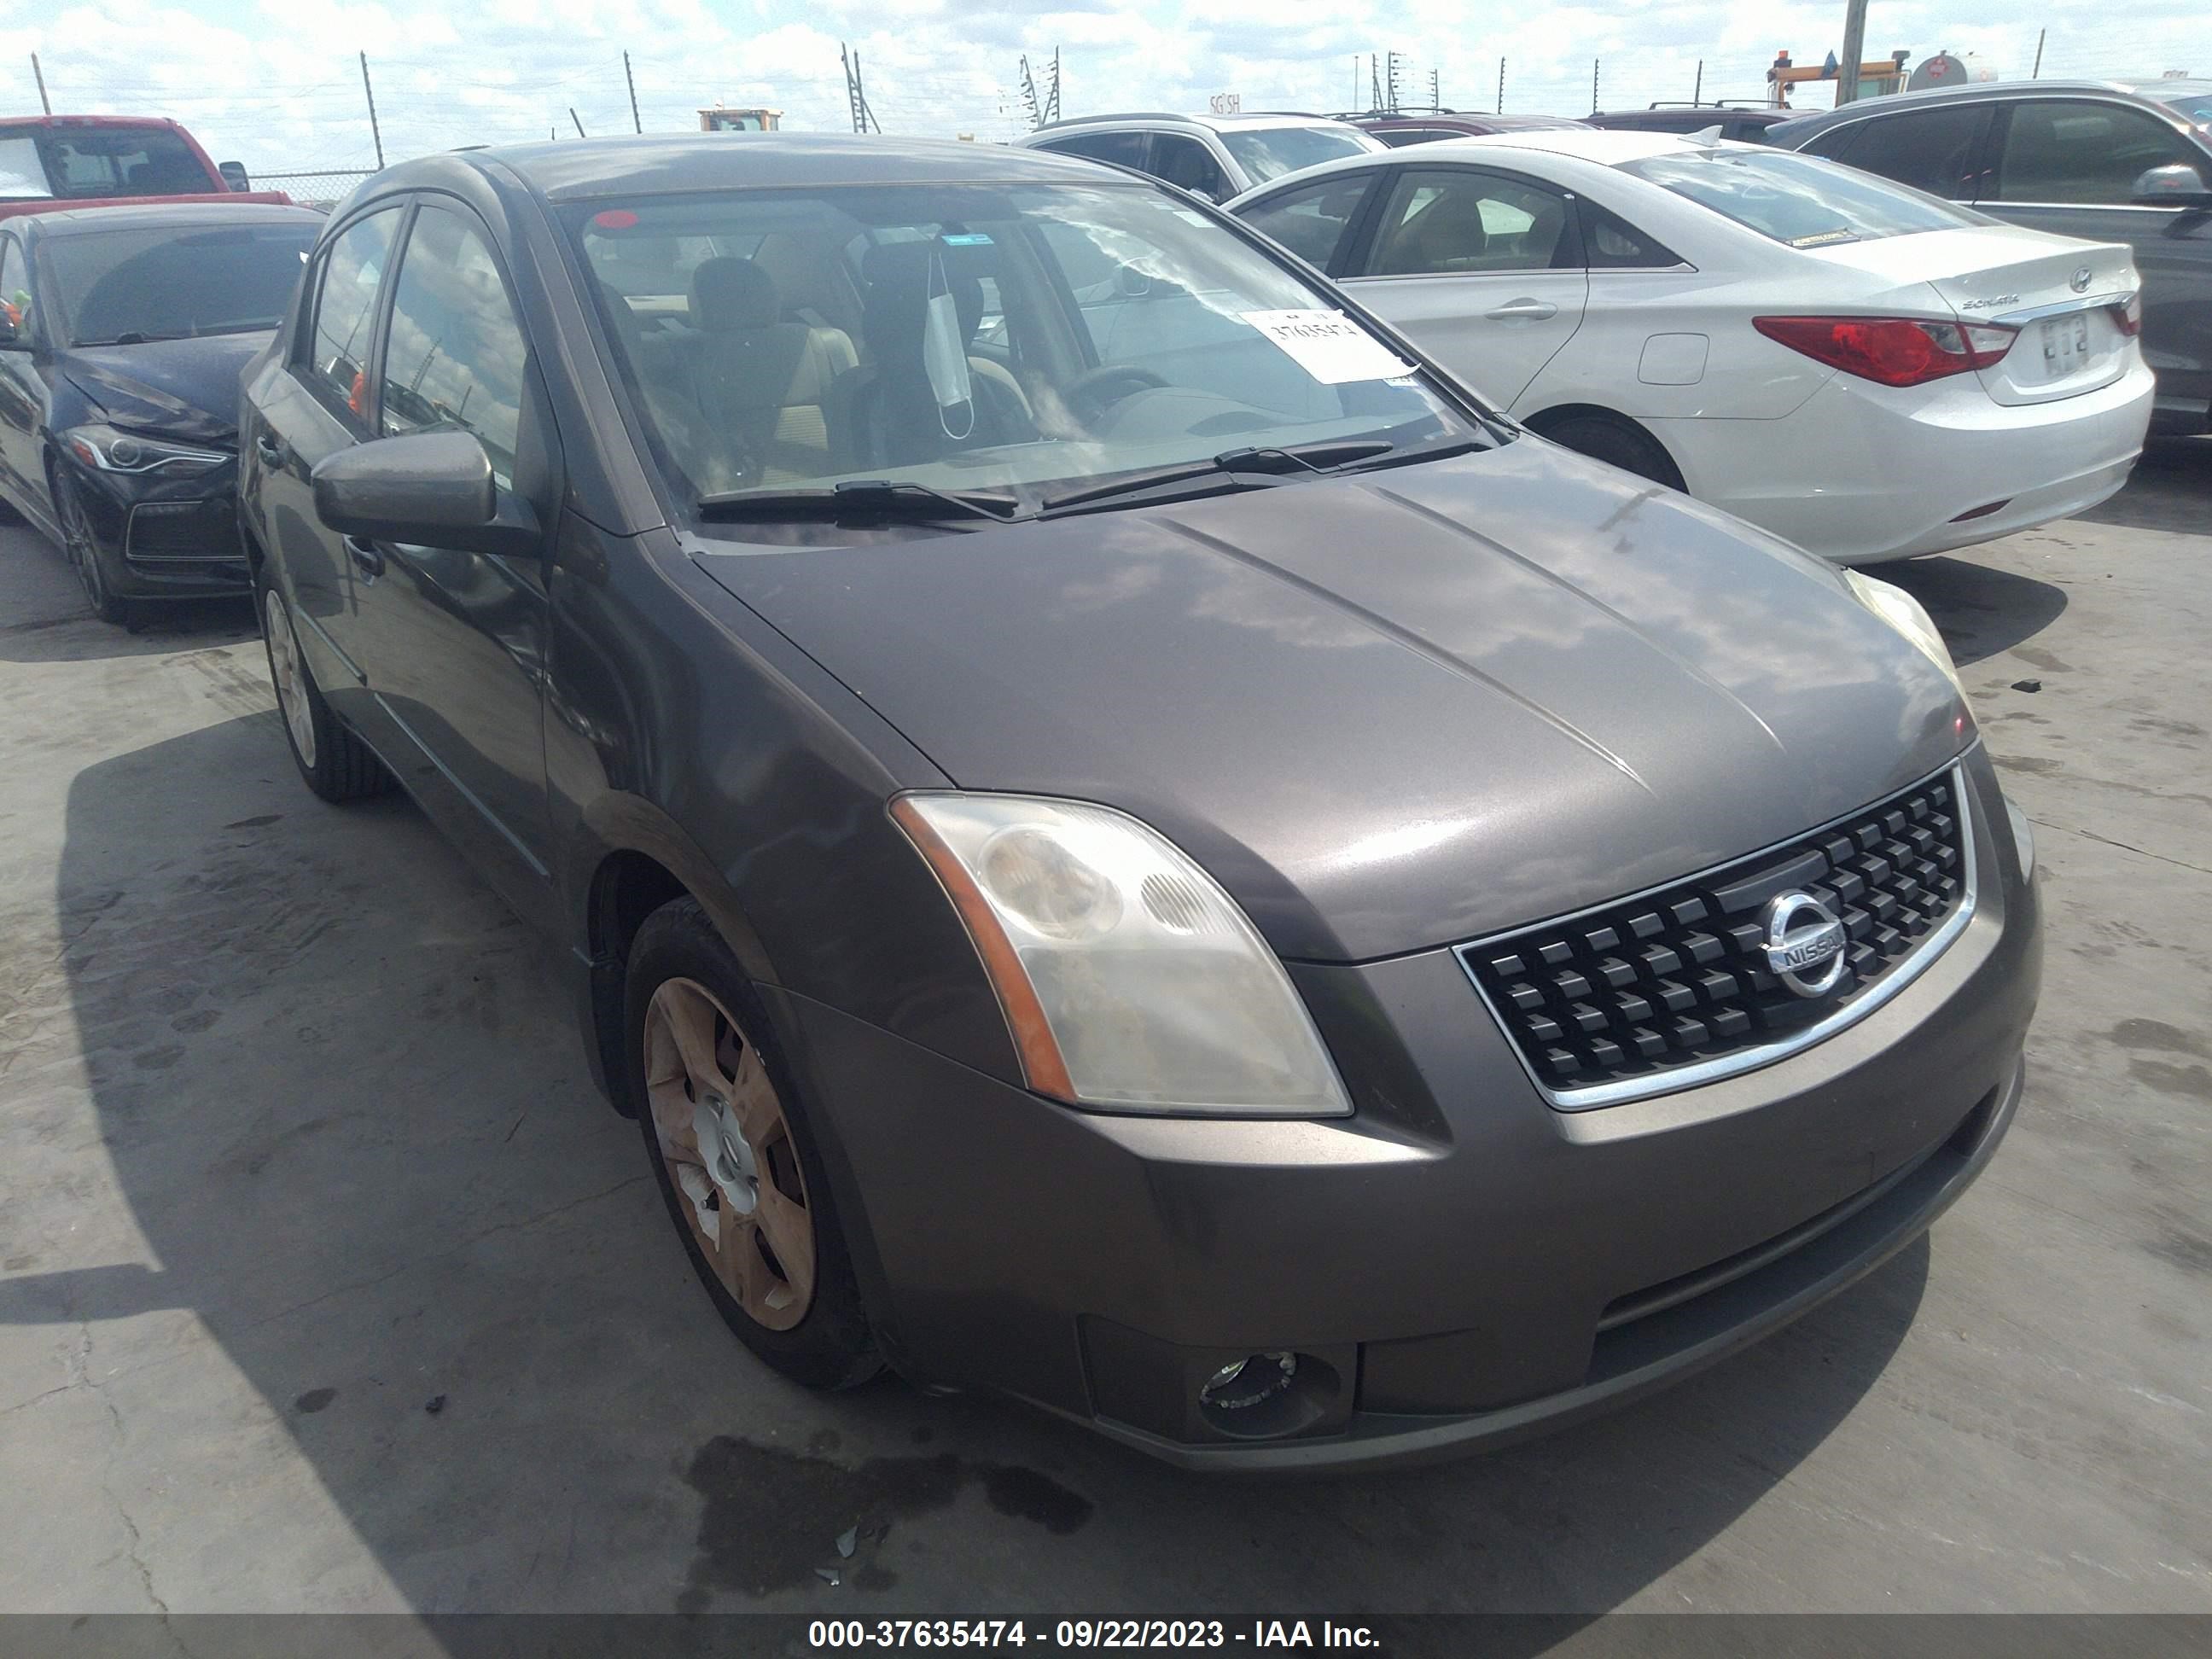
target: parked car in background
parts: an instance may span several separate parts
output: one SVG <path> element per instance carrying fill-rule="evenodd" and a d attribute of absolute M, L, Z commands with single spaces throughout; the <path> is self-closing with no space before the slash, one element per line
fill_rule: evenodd
<path fill-rule="evenodd" d="M 1605 130 L 1651 131 L 1687 136 L 1717 128 L 1721 139 L 1761 143 L 1773 126 L 1794 119 L 1797 112 L 1788 109 L 1727 105 L 1655 103 L 1644 109 L 1596 112 L 1580 124 Z"/>
<path fill-rule="evenodd" d="M 227 200 L 69 210 L 0 222 L 0 496 L 64 548 L 95 615 L 110 623 L 129 622 L 144 601 L 246 592 L 247 578 L 235 518 L 237 387 L 240 368 L 264 345 L 286 307 L 323 218 L 305 209 Z"/>
<path fill-rule="evenodd" d="M 2142 352 L 2158 377 L 2155 428 L 2180 434 L 2212 431 L 2212 80 L 2173 78 L 2149 81 L 1984 83 L 1886 97 L 1801 118 L 1773 131 L 1772 143 L 1870 171 L 2031 228 L 2131 246 L 2143 284 Z"/>
<path fill-rule="evenodd" d="M 1468 112 L 1440 109 L 1346 114 L 1336 118 L 1355 125 L 1393 149 L 1452 138 L 1583 125 L 1573 118 L 1540 115 Z"/>
<path fill-rule="evenodd" d="M 1381 150 L 1385 145 L 1346 122 L 1308 116 L 1272 114 L 1222 117 L 1162 113 L 1095 116 L 1054 123 L 1017 142 L 1021 146 L 1109 162 L 1149 174 L 1215 203 L 1287 173 L 1325 161 Z"/>
<path fill-rule="evenodd" d="M 2125 246 L 2092 246 L 2006 225 L 1838 166 L 1759 146 L 1585 129 L 1462 140 L 1329 165 L 1233 201 L 1230 210 L 1327 272 L 1444 365 L 1541 434 L 1723 507 L 1826 557 L 1860 564 L 1956 548 L 2079 512 L 2120 489 L 2140 452 L 2153 391 L 2136 339 L 2138 281 Z"/>
<path fill-rule="evenodd" d="M 335 801 L 401 781 L 502 894 L 558 939 L 593 1069 L 626 1115 L 714 1310 L 767 1364 L 814 1387 L 848 1385 L 889 1363 L 921 1383 L 1000 1390 L 1188 1467 L 1343 1468 L 1465 1449 L 1616 1405 L 1725 1355 L 1852 1283 L 1917 1235 L 1984 1167 L 2014 1113 L 2040 959 L 2028 826 L 2008 807 L 1939 636 L 1911 599 L 1520 433 L 1308 268 L 1185 193 L 1070 158 L 994 147 L 781 133 L 561 143 L 422 157 L 375 176 L 328 226 L 286 325 L 245 375 L 245 517 L 284 734 L 308 787 Z"/>
<path fill-rule="evenodd" d="M 185 127 L 166 118 L 103 116 L 20 117 L 0 119 L 0 220 L 89 204 L 125 204 L 159 201 L 238 201 L 289 205 L 289 198 L 281 191 L 251 191 L 244 168 L 238 162 L 215 163 Z"/>

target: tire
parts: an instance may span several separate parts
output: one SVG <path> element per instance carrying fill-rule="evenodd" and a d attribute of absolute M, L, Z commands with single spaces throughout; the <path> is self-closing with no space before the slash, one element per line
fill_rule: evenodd
<path fill-rule="evenodd" d="M 1682 476 L 1662 446 L 1643 428 L 1623 418 L 1595 414 L 1571 416 L 1537 428 L 1543 437 L 1570 449 L 1678 491 L 1685 489 Z"/>
<path fill-rule="evenodd" d="M 723 1321 L 760 1359 L 791 1380 L 821 1391 L 851 1388 L 882 1369 L 822 1161 L 808 1133 L 808 1119 L 763 1006 L 733 955 L 694 899 L 668 902 L 644 921 L 629 951 L 625 982 L 625 1060 L 647 1156 L 691 1265 Z M 701 1154 L 702 1127 L 711 1144 Z"/>
<path fill-rule="evenodd" d="M 391 787 L 392 776 L 368 746 L 337 719 L 313 681 L 282 591 L 269 579 L 265 561 L 255 568 L 254 592 L 267 661 L 288 746 L 305 783 L 320 799 L 336 805 L 380 793 Z"/>
<path fill-rule="evenodd" d="M 58 467 L 50 473 L 50 484 L 57 517 L 63 532 L 64 550 L 83 589 L 91 612 L 97 620 L 115 626 L 131 628 L 137 620 L 137 606 L 113 594 L 101 564 L 95 541 L 75 481 Z"/>

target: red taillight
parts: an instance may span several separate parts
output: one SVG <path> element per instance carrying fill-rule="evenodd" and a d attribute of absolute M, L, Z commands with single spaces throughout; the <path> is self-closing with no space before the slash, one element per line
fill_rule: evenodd
<path fill-rule="evenodd" d="M 2133 337 L 2140 335 L 2142 326 L 2142 307 L 2140 292 L 2130 295 L 2126 301 L 2110 308 L 2117 327 L 2124 336 Z"/>
<path fill-rule="evenodd" d="M 1961 324 L 1892 318 L 1759 317 L 1753 319 L 1758 331 L 1804 355 L 1855 375 L 1892 386 L 1914 386 L 1996 363 L 2010 349 L 2019 330 L 1995 324 Z"/>

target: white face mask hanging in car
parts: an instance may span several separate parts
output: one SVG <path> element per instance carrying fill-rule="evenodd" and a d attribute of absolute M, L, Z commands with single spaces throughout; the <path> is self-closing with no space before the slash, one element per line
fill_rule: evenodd
<path fill-rule="evenodd" d="M 974 431 L 975 415 L 969 370 L 956 302 L 949 287 L 941 250 L 933 243 L 929 255 L 923 348 L 924 368 L 939 410 L 940 425 L 948 439 L 966 440 Z"/>

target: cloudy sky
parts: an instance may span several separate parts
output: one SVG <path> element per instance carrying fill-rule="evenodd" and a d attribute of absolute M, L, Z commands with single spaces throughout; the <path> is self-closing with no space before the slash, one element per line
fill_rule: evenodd
<path fill-rule="evenodd" d="M 1600 60 L 1600 101 L 1608 108 L 1691 96 L 1702 59 L 1705 96 L 1757 98 L 1776 50 L 1815 64 L 1839 43 L 1843 0 L 1634 0 L 1508 9 L 1436 0 L 1046 0 L 1035 10 L 987 0 L 497 0 L 458 6 L 443 0 L 62 0 L 51 9 L 6 0 L 5 113 L 38 111 L 29 54 L 39 54 L 56 112 L 156 112 L 183 120 L 218 155 L 261 173 L 374 165 L 356 52 L 368 53 L 387 160 L 453 146 L 571 135 L 570 109 L 593 136 L 630 129 L 621 54 L 630 52 L 645 130 L 690 130 L 700 105 L 763 103 L 782 107 L 789 128 L 848 127 L 839 44 L 860 52 L 872 106 L 887 133 L 1006 138 L 1024 129 L 1018 84 L 1022 54 L 1036 68 L 1060 51 L 1064 113 L 1204 107 L 1210 94 L 1237 92 L 1246 108 L 1334 110 L 1366 103 L 1368 54 L 1401 52 L 1410 101 L 1425 101 L 1431 71 L 1445 105 L 1493 107 L 1502 58 L 1508 111 L 1589 112 L 1593 57 Z M 2027 77 L 2044 28 L 2043 76 L 2212 74 L 2212 9 L 2204 0 L 1873 0 L 1867 55 L 1973 53 L 2007 79 Z M 1819 87 L 1796 100 L 1808 108 L 1831 100 Z"/>

